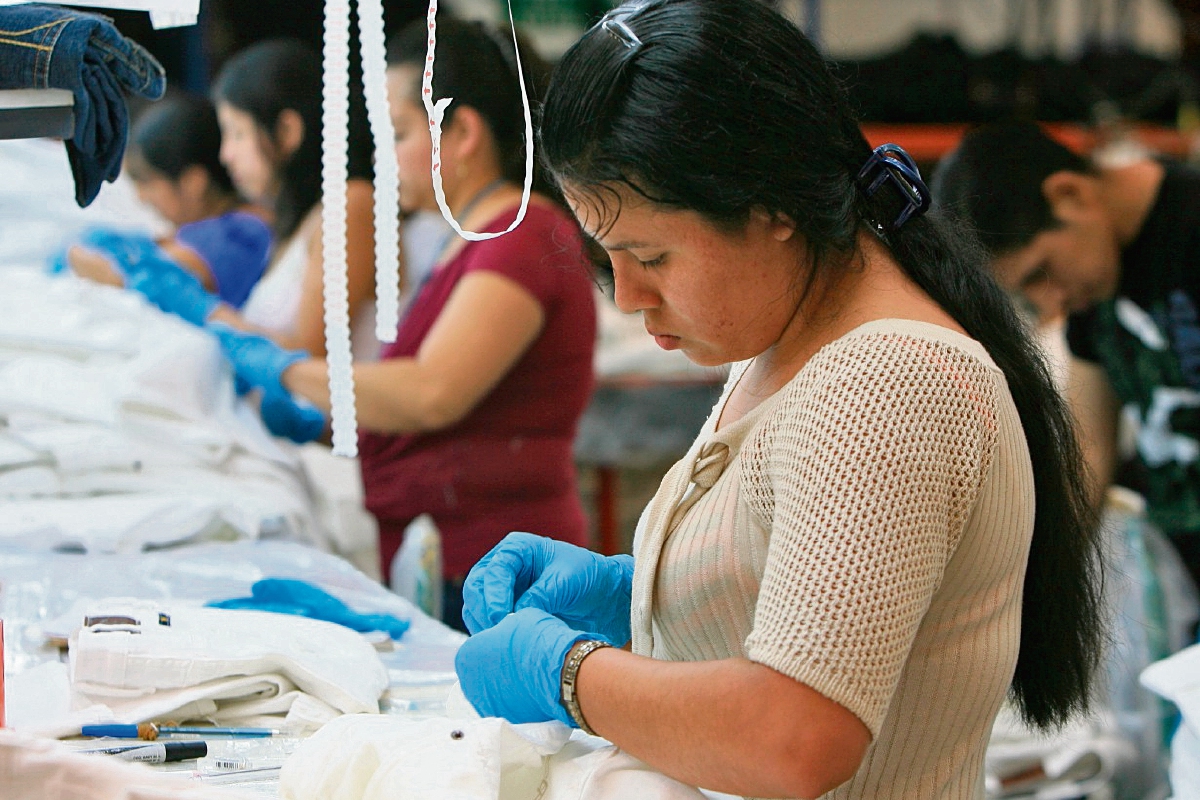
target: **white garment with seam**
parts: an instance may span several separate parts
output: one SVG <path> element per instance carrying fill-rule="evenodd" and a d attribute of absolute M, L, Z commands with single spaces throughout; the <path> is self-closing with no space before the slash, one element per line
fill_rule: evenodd
<path fill-rule="evenodd" d="M 388 674 L 373 647 L 357 633 L 336 623 L 290 615 L 248 610 L 210 608 L 125 599 L 112 599 L 92 605 L 89 616 L 124 616 L 138 620 L 138 625 L 96 625 L 77 629 L 70 642 L 72 685 L 86 684 L 88 694 L 95 697 L 103 686 L 114 696 L 148 696 L 159 690 L 182 689 L 233 676 L 281 674 L 297 687 L 345 713 L 379 713 L 378 701 L 388 684 Z M 160 622 L 165 613 L 168 624 Z"/>

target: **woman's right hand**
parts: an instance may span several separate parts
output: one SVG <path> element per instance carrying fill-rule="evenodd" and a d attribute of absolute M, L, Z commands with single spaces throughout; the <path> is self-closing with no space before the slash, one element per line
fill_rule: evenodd
<path fill-rule="evenodd" d="M 509 534 L 473 567 L 463 586 L 464 605 L 463 620 L 472 634 L 493 627 L 511 613 L 526 608 L 538 608 L 560 618 L 574 629 L 600 635 L 619 646 L 630 640 L 630 610 L 634 559 L 627 555 L 606 557 L 575 545 L 528 533 L 515 532 Z"/>

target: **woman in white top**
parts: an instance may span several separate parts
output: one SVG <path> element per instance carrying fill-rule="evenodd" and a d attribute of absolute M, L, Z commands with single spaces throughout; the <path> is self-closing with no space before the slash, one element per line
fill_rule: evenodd
<path fill-rule="evenodd" d="M 276 245 L 270 264 L 240 313 L 226 305 L 218 305 L 208 314 L 208 321 L 263 333 L 283 347 L 321 357 L 325 355 L 321 213 L 322 75 L 320 58 L 300 41 L 280 39 L 255 44 L 231 58 L 217 76 L 213 92 L 222 133 L 221 158 L 243 196 L 273 210 Z M 369 175 L 370 145 L 354 141 L 351 147 L 351 175 L 347 195 L 347 242 L 348 284 L 351 319 L 356 322 L 371 314 L 374 296 L 373 197 Z"/>
<path fill-rule="evenodd" d="M 541 153 L 583 226 L 611 256 L 618 307 L 642 315 L 648 334 L 701 365 L 734 364 L 725 392 L 687 456 L 670 471 L 638 524 L 633 555 L 608 558 L 529 534 L 512 534 L 476 565 L 464 586 L 464 619 L 475 635 L 460 648 L 456 664 L 463 691 L 480 712 L 524 722 L 554 718 L 594 731 L 670 776 L 709 789 L 757 797 L 983 798 L 983 756 L 992 722 L 1008 694 L 1031 724 L 1050 728 L 1085 706 L 1099 647 L 1098 548 L 1069 419 L 1038 353 L 968 237 L 925 215 L 928 193 L 909 157 L 893 145 L 871 151 L 823 59 L 795 27 L 755 0 L 643 0 L 614 9 L 562 57 L 544 106 Z"/>

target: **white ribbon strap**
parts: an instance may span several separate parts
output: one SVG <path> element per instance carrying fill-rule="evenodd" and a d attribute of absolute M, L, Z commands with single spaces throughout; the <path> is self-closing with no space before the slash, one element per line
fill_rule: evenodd
<path fill-rule="evenodd" d="M 422 99 L 429 117 L 433 147 L 432 172 L 435 196 L 443 216 L 460 236 L 469 241 L 481 241 L 499 237 L 514 230 L 523 220 L 526 214 L 532 186 L 534 159 L 532 119 L 528 94 L 524 79 L 512 10 L 511 0 L 507 3 L 510 23 L 513 33 L 513 41 L 519 84 L 522 92 L 526 146 L 526 162 L 524 186 L 521 205 L 513 222 L 505 231 L 486 233 L 464 231 L 455 219 L 447 204 L 442 183 L 440 146 L 444 113 L 453 98 L 443 98 L 433 102 L 432 88 L 436 43 L 436 20 L 437 0 L 431 0 L 428 9 L 427 20 L 429 32 L 426 61 L 422 84 Z"/>

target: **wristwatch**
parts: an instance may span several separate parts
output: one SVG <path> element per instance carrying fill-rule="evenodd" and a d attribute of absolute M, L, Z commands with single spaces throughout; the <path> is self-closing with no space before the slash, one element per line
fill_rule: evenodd
<path fill-rule="evenodd" d="M 582 640 L 575 643 L 568 652 L 561 674 L 561 703 L 581 730 L 593 736 L 597 735 L 584 718 L 579 705 L 575 689 L 578 671 L 584 659 L 595 650 L 613 646 L 607 642 L 602 640 Z"/>

